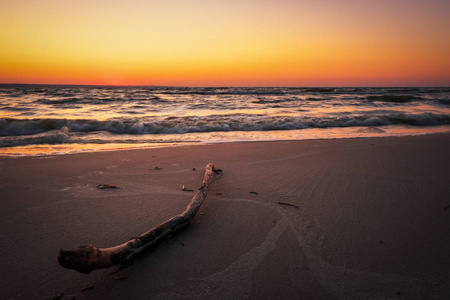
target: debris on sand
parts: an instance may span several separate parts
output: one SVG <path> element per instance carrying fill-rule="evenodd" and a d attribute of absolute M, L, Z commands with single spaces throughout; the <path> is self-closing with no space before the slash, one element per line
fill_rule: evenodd
<path fill-rule="evenodd" d="M 182 189 L 184 191 L 194 191 L 194 190 L 186 188 L 185 184 L 184 186 L 183 184 Z"/>
<path fill-rule="evenodd" d="M 299 209 L 299 206 L 289 203 L 283 202 L 278 202 L 279 205 L 281 205 L 293 207 Z"/>
<path fill-rule="evenodd" d="M 100 184 L 96 186 L 99 189 L 118 189 L 119 187 L 113 185 L 107 184 Z"/>

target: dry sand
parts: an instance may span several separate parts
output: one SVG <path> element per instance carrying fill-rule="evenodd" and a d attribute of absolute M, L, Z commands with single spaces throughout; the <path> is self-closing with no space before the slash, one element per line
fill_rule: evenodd
<path fill-rule="evenodd" d="M 0 158 L 0 233 L 1 299 L 50 299 L 60 295 L 62 299 L 203 299 L 407 299 L 450 299 L 450 134 L 413 137 L 224 144 L 27 158 Z M 210 161 L 225 172 L 223 176 L 214 182 L 200 212 L 190 226 L 123 270 L 116 267 L 86 275 L 60 267 L 57 261 L 58 250 L 85 244 L 107 247 L 121 243 L 182 212 L 194 194 L 182 190 L 182 186 L 196 189 L 202 180 L 204 167 Z M 105 183 L 120 186 L 115 190 L 98 190 L 96 185 Z"/>

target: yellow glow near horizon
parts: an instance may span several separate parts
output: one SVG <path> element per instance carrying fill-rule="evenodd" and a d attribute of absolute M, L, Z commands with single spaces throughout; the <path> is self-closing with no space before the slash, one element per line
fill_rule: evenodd
<path fill-rule="evenodd" d="M 1 0 L 0 5 L 0 83 L 99 84 L 225 86 L 307 86 L 450 85 L 450 2 L 443 0 L 355 1 L 301 1 L 233 0 L 151 1 L 137 0 L 124 2 L 120 1 L 14 0 Z"/>

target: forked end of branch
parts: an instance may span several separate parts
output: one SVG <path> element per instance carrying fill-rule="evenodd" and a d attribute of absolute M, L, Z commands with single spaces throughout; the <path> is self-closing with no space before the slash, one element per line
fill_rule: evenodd
<path fill-rule="evenodd" d="M 65 268 L 74 269 L 82 273 L 89 274 L 92 270 L 97 269 L 100 264 L 104 265 L 108 265 L 110 260 L 108 257 L 106 262 L 104 256 L 101 250 L 91 245 L 83 245 L 70 250 L 66 250 L 62 249 L 59 251 L 58 260 L 59 264 Z"/>

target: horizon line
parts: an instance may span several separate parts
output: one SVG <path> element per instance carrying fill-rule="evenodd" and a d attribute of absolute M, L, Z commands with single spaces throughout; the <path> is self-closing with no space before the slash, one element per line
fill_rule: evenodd
<path fill-rule="evenodd" d="M 425 85 L 407 86 L 394 85 L 390 86 L 386 85 L 360 86 L 281 86 L 283 85 L 277 86 L 236 86 L 228 85 L 206 86 L 185 85 L 187 86 L 179 85 L 151 85 L 143 84 L 129 85 L 95 84 L 79 84 L 41 83 L 0 83 L 0 86 L 66 86 L 89 87 L 142 87 L 165 88 L 450 88 L 450 85 L 442 86 L 438 85 L 438 86 Z"/>

